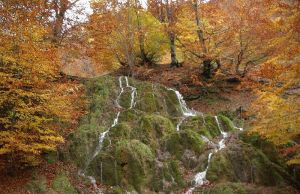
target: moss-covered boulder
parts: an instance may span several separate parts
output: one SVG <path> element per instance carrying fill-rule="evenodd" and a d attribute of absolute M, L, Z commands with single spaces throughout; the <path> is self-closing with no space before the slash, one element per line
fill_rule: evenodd
<path fill-rule="evenodd" d="M 138 140 L 126 140 L 118 142 L 116 149 L 116 156 L 118 176 L 118 181 L 122 186 L 127 187 L 131 184 L 135 190 L 141 192 L 144 187 L 149 184 L 152 177 L 151 170 L 153 167 L 153 162 L 155 157 L 151 150 L 147 145 L 143 143 Z"/>
<path fill-rule="evenodd" d="M 151 147 L 154 151 L 160 147 L 160 140 L 167 135 L 176 131 L 174 126 L 172 122 L 167 118 L 163 117 L 159 115 L 151 114 L 153 115 L 145 115 L 140 118 L 138 127 L 132 130 L 132 132 L 131 136 L 136 139 L 138 139 L 144 143 L 151 146 Z"/>
<path fill-rule="evenodd" d="M 192 130 L 182 130 L 178 132 L 174 132 L 165 137 L 165 144 L 166 150 L 176 157 L 177 159 L 181 159 L 185 150 L 190 150 L 199 155 L 200 154 L 202 153 L 204 147 L 204 143 L 200 135 L 196 132 Z"/>
<path fill-rule="evenodd" d="M 57 175 L 56 176 L 53 181 L 52 186 L 52 188 L 55 194 L 56 193 L 72 194 L 76 194 L 77 192 L 71 183 L 68 177 L 65 173 L 61 173 Z"/>
<path fill-rule="evenodd" d="M 212 161 L 211 161 L 207 175 L 207 179 L 214 182 L 240 182 L 255 183 L 255 184 L 271 186 L 283 184 L 285 182 L 284 177 L 288 174 L 283 168 L 272 162 L 260 151 L 251 146 L 240 141 L 237 141 L 233 144 L 229 144 L 227 148 L 213 155 Z"/>
<path fill-rule="evenodd" d="M 295 188 L 284 185 L 280 186 L 280 185 L 273 187 L 260 186 L 258 185 L 246 183 L 242 183 L 226 182 L 227 183 L 223 183 L 215 184 L 209 187 L 204 187 L 196 188 L 193 193 L 210 194 L 260 194 L 298 194 L 298 192 Z"/>
<path fill-rule="evenodd" d="M 68 138 L 71 143 L 69 149 L 69 153 L 68 153 L 73 160 L 75 160 L 76 164 L 81 168 L 85 168 L 85 164 L 86 165 L 89 158 L 91 158 L 94 153 L 97 146 L 98 146 L 99 138 L 100 133 L 106 130 L 105 128 L 98 126 L 89 125 L 85 124 L 86 125 L 81 125 L 79 129 L 75 133 L 71 134 Z"/>
<path fill-rule="evenodd" d="M 227 117 L 223 115 L 218 115 L 218 118 L 220 122 L 220 124 L 223 130 L 227 132 L 233 131 L 237 129 L 232 121 Z"/>
<path fill-rule="evenodd" d="M 136 81 L 138 80 L 129 79 L 132 84 L 137 88 L 137 93 L 136 104 L 135 108 L 138 110 L 149 113 L 158 113 L 163 116 L 170 117 L 179 117 L 182 115 L 182 111 L 177 97 L 174 91 L 167 88 L 158 84 L 154 84 L 146 82 Z"/>

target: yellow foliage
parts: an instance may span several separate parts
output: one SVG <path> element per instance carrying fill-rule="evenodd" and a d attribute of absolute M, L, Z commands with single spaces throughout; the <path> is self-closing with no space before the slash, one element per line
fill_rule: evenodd
<path fill-rule="evenodd" d="M 16 165 L 24 163 L 27 165 L 37 165 L 40 160 L 40 156 L 42 152 L 55 150 L 59 144 L 64 142 L 63 135 L 59 123 L 72 121 L 76 112 L 74 104 L 74 99 L 66 92 L 67 88 L 75 86 L 69 82 L 61 83 L 59 73 L 59 64 L 57 50 L 50 41 L 45 38 L 50 34 L 50 30 L 45 22 L 41 18 L 42 10 L 47 11 L 43 3 L 31 4 L 26 1 L 8 1 L 0 5 L 0 11 L 1 17 L 10 22 L 0 22 L 1 31 L 0 32 L 0 139 L 0 160 L 11 161 L 15 163 L 9 165 Z M 25 6 L 20 6 L 23 2 Z"/>

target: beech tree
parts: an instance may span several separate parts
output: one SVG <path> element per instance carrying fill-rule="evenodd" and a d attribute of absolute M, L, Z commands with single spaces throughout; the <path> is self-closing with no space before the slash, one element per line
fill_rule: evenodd
<path fill-rule="evenodd" d="M 43 152 L 54 151 L 58 145 L 64 142 L 63 136 L 67 132 L 62 132 L 58 122 L 72 122 L 78 113 L 75 106 L 70 105 L 74 103 L 71 96 L 66 92 L 68 88 L 76 86 L 74 84 L 66 82 L 60 82 L 59 69 L 59 64 L 56 49 L 47 38 L 51 33 L 51 29 L 48 24 L 49 9 L 45 6 L 44 1 L 35 1 L 24 0 L 20 1 L 0 1 L 0 11 L 1 15 L 0 24 L 1 28 L 0 33 L 0 112 L 0 168 L 6 167 L 17 166 L 37 165 L 40 161 L 40 157 Z"/>

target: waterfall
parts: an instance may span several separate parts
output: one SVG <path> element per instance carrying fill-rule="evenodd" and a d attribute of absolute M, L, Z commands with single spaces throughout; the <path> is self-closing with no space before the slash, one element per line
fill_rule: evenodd
<path fill-rule="evenodd" d="M 180 119 L 176 127 L 177 131 L 181 130 L 180 129 L 180 127 L 184 120 L 189 117 L 193 117 L 198 115 L 198 112 L 195 111 L 188 108 L 186 103 L 183 97 L 180 92 L 171 88 L 167 88 L 167 90 L 173 91 L 175 93 L 179 103 L 181 111 L 183 115 Z"/>
<path fill-rule="evenodd" d="M 129 109 L 131 109 L 135 106 L 136 102 L 135 104 L 135 98 L 137 95 L 137 89 L 129 84 L 129 81 L 127 76 L 124 77 L 125 81 L 125 87 L 130 88 L 131 90 L 131 100 Z M 122 80 L 123 76 L 120 76 L 118 80 L 119 80 L 119 82 L 120 92 L 118 96 L 117 95 L 116 103 L 119 108 L 123 108 L 122 107 L 119 103 L 122 93 L 123 95 L 124 89 Z"/>
<path fill-rule="evenodd" d="M 218 128 L 219 129 L 221 133 L 223 138 L 218 142 L 218 150 L 220 150 L 226 147 L 225 143 L 225 139 L 228 137 L 228 133 L 227 133 L 223 131 L 219 121 L 218 118 L 218 116 L 216 116 L 214 117 L 217 124 Z"/>
<path fill-rule="evenodd" d="M 180 105 L 181 110 L 183 114 L 183 116 L 187 117 L 196 116 L 197 116 L 197 112 L 193 110 L 190 110 L 187 106 L 185 101 L 183 97 L 180 93 L 180 92 L 171 88 L 166 88 L 169 90 L 174 91 L 174 92 L 176 95 Z"/>
<path fill-rule="evenodd" d="M 124 91 L 124 89 L 122 83 L 122 76 L 120 76 L 118 80 L 119 80 L 119 86 L 121 90 L 120 91 L 119 95 L 117 96 L 116 103 L 119 108 L 122 108 L 120 104 L 119 103 L 120 98 L 122 94 Z"/>
<path fill-rule="evenodd" d="M 125 76 L 126 86 L 127 87 L 131 88 L 131 92 L 132 90 L 131 95 L 131 100 L 130 109 L 132 109 L 135 105 L 135 98 L 137 94 L 137 89 L 134 87 L 130 85 L 129 84 L 128 78 L 129 77 Z"/>
<path fill-rule="evenodd" d="M 210 152 L 208 156 L 208 162 L 207 166 L 205 170 L 196 174 L 194 178 L 194 183 L 195 181 L 194 187 L 190 188 L 186 193 L 187 194 L 192 194 L 196 187 L 198 186 L 202 186 L 207 181 L 206 178 L 207 173 L 213 152 Z M 218 119 L 218 116 L 214 116 L 215 120 L 219 130 L 220 130 L 221 136 L 222 134 L 222 138 L 218 143 L 218 149 L 215 149 L 214 152 L 216 153 L 227 146 L 225 144 L 225 140 L 228 136 L 228 133 L 223 131 L 220 123 Z M 204 142 L 214 144 L 208 138 L 202 135 L 202 139 Z"/>
<path fill-rule="evenodd" d="M 80 170 L 79 169 L 78 175 L 83 177 L 89 179 L 93 186 L 96 191 L 96 194 L 102 194 L 102 192 L 98 187 L 96 183 L 96 181 L 94 177 L 90 176 L 86 176 L 85 173 L 84 173 Z"/>
<path fill-rule="evenodd" d="M 101 151 L 103 147 L 103 143 L 105 139 L 111 128 L 115 127 L 118 123 L 120 114 L 121 112 L 119 111 L 115 117 L 111 126 L 105 131 L 101 133 L 100 134 L 98 140 L 98 144 L 94 152 L 93 156 L 89 159 L 83 172 L 81 170 L 77 173 L 81 176 L 89 179 L 97 193 L 101 194 L 102 193 L 100 189 L 97 186 L 96 180 L 94 177 L 90 176 L 86 176 L 85 173 L 86 170 L 89 165 L 100 152 Z M 137 94 L 137 89 L 129 84 L 128 78 L 125 75 L 125 81 L 126 87 L 130 88 L 132 92 L 131 93 L 131 101 L 130 108 L 128 109 L 132 109 L 135 105 L 135 98 Z M 119 82 L 120 92 L 115 101 L 118 107 L 121 108 L 123 107 L 119 104 L 119 101 L 123 92 L 124 92 L 124 89 L 122 81 L 122 76 L 120 76 L 118 80 Z M 101 182 L 103 181 L 102 178 L 102 162 L 101 165 Z"/>
<path fill-rule="evenodd" d="M 208 171 L 210 161 L 213 153 L 211 153 L 213 152 L 209 153 L 208 158 L 208 162 L 207 166 L 204 171 L 200 172 L 195 175 L 194 180 L 195 183 L 194 187 L 190 188 L 186 193 L 187 194 L 192 194 L 193 192 L 196 187 L 196 186 L 200 186 L 204 184 L 207 180 L 206 179 L 207 169 Z"/>

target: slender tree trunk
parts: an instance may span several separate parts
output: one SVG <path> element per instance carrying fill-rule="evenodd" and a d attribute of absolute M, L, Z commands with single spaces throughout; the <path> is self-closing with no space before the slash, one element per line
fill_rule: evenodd
<path fill-rule="evenodd" d="M 59 1 L 55 0 L 54 3 L 55 19 L 52 31 L 53 31 L 53 42 L 58 43 L 59 43 L 62 36 L 63 29 L 63 25 L 65 17 L 65 14 L 67 10 L 69 5 L 69 1 L 67 0 L 62 0 L 58 2 Z"/>
<path fill-rule="evenodd" d="M 136 10 L 137 22 L 138 34 L 139 44 L 141 59 L 141 65 L 146 65 L 144 64 L 148 62 L 147 57 L 145 50 L 145 40 L 144 35 L 142 31 L 142 26 L 140 17 L 138 8 L 138 4 L 136 0 Z"/>
<path fill-rule="evenodd" d="M 173 67 L 179 67 L 179 65 L 176 57 L 176 53 L 175 38 L 175 34 L 172 32 L 169 33 L 170 43 L 170 48 L 171 58 L 171 62 L 170 66 Z"/>
<path fill-rule="evenodd" d="M 204 34 L 203 29 L 202 29 L 200 16 L 199 9 L 199 4 L 198 0 L 194 0 L 193 4 L 195 13 L 195 19 L 197 27 L 197 30 L 196 30 L 199 42 L 201 46 L 203 51 L 204 59 L 202 63 L 203 67 L 203 71 L 202 75 L 207 79 L 212 78 L 213 71 L 213 67 L 212 62 L 216 61 L 216 62 L 218 66 L 217 68 L 220 68 L 221 65 L 219 60 L 215 60 L 209 57 L 208 56 L 208 48 L 207 50 Z"/>
<path fill-rule="evenodd" d="M 168 27 L 170 28 L 169 31 L 170 48 L 171 62 L 170 67 L 179 67 L 178 61 L 176 55 L 176 49 L 175 40 L 176 36 L 174 30 L 172 28 L 174 25 L 174 12 L 172 2 L 172 0 L 166 0 L 166 7 L 167 17 L 169 25 Z"/>
<path fill-rule="evenodd" d="M 201 23 L 199 15 L 200 14 L 199 12 L 198 5 L 199 7 L 198 2 L 198 0 L 194 0 L 194 7 L 195 13 L 195 17 L 197 28 L 197 34 L 198 38 L 203 50 L 204 54 L 207 54 L 207 50 L 205 42 L 204 35 L 203 31 L 201 27 Z"/>

